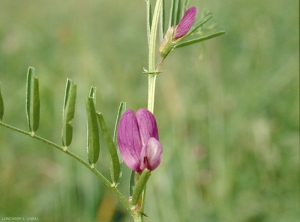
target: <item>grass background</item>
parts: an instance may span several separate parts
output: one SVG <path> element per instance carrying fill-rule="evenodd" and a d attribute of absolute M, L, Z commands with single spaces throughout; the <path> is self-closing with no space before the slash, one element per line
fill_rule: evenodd
<path fill-rule="evenodd" d="M 163 159 L 159 168 L 153 172 L 147 191 L 146 213 L 150 216 L 144 221 L 192 222 L 196 221 L 215 222 L 231 221 L 244 222 L 291 222 L 299 220 L 299 13 L 299 2 L 291 0 L 265 1 L 226 0 L 222 1 L 200 1 L 191 0 L 189 5 L 197 5 L 200 14 L 206 8 L 214 13 L 213 21 L 219 24 L 218 30 L 226 30 L 227 34 L 202 44 L 172 51 L 162 68 L 165 72 L 158 77 L 155 112 L 159 126 L 161 142 L 164 148 Z M 60 1 L 0 0 L 0 80 L 5 106 L 4 122 L 27 130 L 25 110 L 25 89 L 26 73 L 29 66 L 34 66 L 40 81 L 41 113 L 40 127 L 37 134 L 60 144 L 63 98 L 66 78 L 72 79 L 78 86 L 76 110 L 74 122 L 74 138 L 70 149 L 82 158 L 86 158 L 86 123 L 84 102 L 91 86 L 97 86 L 97 108 L 105 115 L 107 124 L 112 132 L 118 106 L 121 101 L 127 101 L 127 107 L 135 110 L 147 105 L 147 78 L 142 72 L 147 65 L 147 47 L 145 21 L 145 1 L 71 0 Z M 0 217 L 38 217 L 40 221 L 132 221 L 122 206 L 98 179 L 82 166 L 66 155 L 42 143 L 0 127 Z M 97 167 L 104 175 L 109 175 L 107 153 L 103 145 Z M 124 167 L 123 180 L 120 187 L 123 193 L 127 193 L 128 170 Z"/>

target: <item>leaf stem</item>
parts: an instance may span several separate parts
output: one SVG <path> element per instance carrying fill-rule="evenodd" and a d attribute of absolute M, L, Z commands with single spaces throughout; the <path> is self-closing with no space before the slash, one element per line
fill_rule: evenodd
<path fill-rule="evenodd" d="M 87 168 L 92 172 L 110 189 L 120 200 L 125 207 L 130 213 L 134 219 L 137 221 L 135 218 L 137 217 L 136 212 L 132 209 L 132 205 L 130 203 L 120 192 L 114 184 L 113 184 L 108 180 L 107 180 L 105 176 L 96 169 L 95 170 L 94 166 L 86 162 L 78 156 L 66 149 L 66 147 L 61 146 L 50 141 L 46 139 L 26 131 L 20 129 L 10 125 L 4 123 L 0 121 L 0 127 L 1 125 L 4 127 L 17 132 L 28 136 L 47 144 L 67 154 L 79 162 Z"/>

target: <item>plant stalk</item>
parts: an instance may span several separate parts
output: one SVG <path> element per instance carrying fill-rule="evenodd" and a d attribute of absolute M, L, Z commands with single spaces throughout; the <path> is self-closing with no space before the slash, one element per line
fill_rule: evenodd
<path fill-rule="evenodd" d="M 156 78 L 157 74 L 155 64 L 156 43 L 158 26 L 160 13 L 162 6 L 162 0 L 157 0 L 156 3 L 153 15 L 151 26 L 148 47 L 149 45 L 149 49 L 148 74 L 148 110 L 153 113 L 154 111 L 155 92 Z"/>

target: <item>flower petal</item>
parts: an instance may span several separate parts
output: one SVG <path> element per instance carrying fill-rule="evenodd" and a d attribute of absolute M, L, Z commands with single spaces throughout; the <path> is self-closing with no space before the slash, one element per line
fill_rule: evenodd
<path fill-rule="evenodd" d="M 139 128 L 139 130 L 143 146 L 145 146 L 151 136 L 159 140 L 158 131 L 156 120 L 154 116 L 151 112 L 144 108 L 141 108 L 143 109 L 139 109 L 136 113 L 136 116 Z"/>
<path fill-rule="evenodd" d="M 133 111 L 134 110 L 126 110 L 122 116 L 121 115 L 120 121 L 118 126 L 117 135 L 118 144 L 121 156 L 125 163 L 129 168 L 138 172 L 140 172 L 140 160 L 141 162 L 140 156 L 142 148 L 141 138 L 140 137 L 137 119 Z"/>
<path fill-rule="evenodd" d="M 155 138 L 151 137 L 152 138 L 149 138 L 147 145 L 143 147 L 143 149 L 141 155 L 141 164 L 140 169 L 142 170 L 146 168 L 152 171 L 158 167 L 161 161 L 161 155 L 163 151 L 162 147 L 159 141 Z"/>
<path fill-rule="evenodd" d="M 196 15 L 197 10 L 195 6 L 191 7 L 185 12 L 185 13 L 183 17 L 176 27 L 175 30 L 173 37 L 173 39 L 177 39 L 182 37 L 183 36 L 188 33 L 188 32 L 191 28 L 194 23 Z"/>

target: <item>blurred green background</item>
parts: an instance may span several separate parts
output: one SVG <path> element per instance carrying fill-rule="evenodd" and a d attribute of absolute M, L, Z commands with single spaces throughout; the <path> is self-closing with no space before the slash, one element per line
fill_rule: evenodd
<path fill-rule="evenodd" d="M 291 222 L 299 220 L 299 2 L 290 0 L 259 0 L 247 1 L 243 0 L 201 1 L 191 0 L 190 5 L 198 5 L 199 16 L 205 8 L 215 13 L 211 23 L 219 23 L 218 30 L 226 30 L 227 34 L 202 44 L 173 51 L 162 67 L 164 71 L 158 78 L 155 110 L 160 132 L 160 138 L 164 148 L 163 159 L 159 168 L 153 172 L 147 191 L 146 212 L 149 216 L 145 221 L 152 222 L 156 221 L 189 222 L 201 221 L 210 222 L 275 222 Z M 147 76 L 141 73 L 147 66 L 147 49 L 144 1 L 72 0 L 59 1 L 13 0 L 0 0 L 0 79 L 5 106 L 4 122 L 27 130 L 25 110 L 25 83 L 28 66 L 34 66 L 40 81 L 41 113 L 40 127 L 37 134 L 60 144 L 63 96 L 66 78 L 71 78 L 78 86 L 76 110 L 74 122 L 74 139 L 69 149 L 86 159 L 86 133 L 85 100 L 91 86 L 97 86 L 97 109 L 103 113 L 112 132 L 119 103 L 126 100 L 127 107 L 135 110 L 147 105 Z M 0 217 L 38 217 L 40 221 L 131 221 L 130 217 L 112 193 L 89 171 L 68 156 L 38 141 L 0 127 Z M 108 176 L 109 159 L 104 145 L 96 168 Z M 124 167 L 123 179 L 119 189 L 127 196 L 128 178 L 129 171 Z"/>

